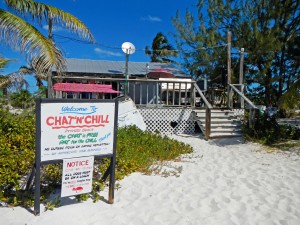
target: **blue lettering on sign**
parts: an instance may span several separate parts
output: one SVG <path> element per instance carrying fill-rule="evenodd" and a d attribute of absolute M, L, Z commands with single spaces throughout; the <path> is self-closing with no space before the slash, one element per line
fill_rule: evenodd
<path fill-rule="evenodd" d="M 109 133 L 105 135 L 104 136 L 99 138 L 99 142 L 101 142 L 106 139 L 110 136 L 111 136 L 111 133 Z"/>
<path fill-rule="evenodd" d="M 90 114 L 92 114 L 96 112 L 97 111 L 97 107 L 95 106 L 91 106 L 88 108 L 81 107 L 77 107 L 71 106 L 72 107 L 67 106 L 63 106 L 61 109 L 61 113 L 59 114 L 87 114 L 85 115 Z"/>

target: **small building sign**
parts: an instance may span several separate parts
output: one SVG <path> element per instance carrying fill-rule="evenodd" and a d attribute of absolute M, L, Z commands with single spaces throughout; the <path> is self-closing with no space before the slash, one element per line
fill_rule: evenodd
<path fill-rule="evenodd" d="M 92 156 L 88 157 L 86 157 L 66 159 L 63 160 L 63 171 L 62 180 L 61 193 L 61 197 L 71 196 L 86 193 L 88 193 L 92 191 L 92 183 L 93 173 L 94 157 Z"/>

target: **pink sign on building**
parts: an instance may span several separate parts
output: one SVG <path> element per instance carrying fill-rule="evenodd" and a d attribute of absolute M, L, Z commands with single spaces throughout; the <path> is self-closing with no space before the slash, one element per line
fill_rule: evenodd
<path fill-rule="evenodd" d="M 113 93 L 118 94 L 121 92 L 112 89 L 112 85 L 102 84 L 90 84 L 72 83 L 55 83 L 53 87 L 55 91 L 59 91 L 78 92 L 87 92 L 106 93 Z"/>

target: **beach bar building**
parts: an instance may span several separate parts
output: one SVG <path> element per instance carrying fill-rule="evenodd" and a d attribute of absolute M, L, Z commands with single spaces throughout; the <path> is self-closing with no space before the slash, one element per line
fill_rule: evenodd
<path fill-rule="evenodd" d="M 256 108 L 243 94 L 240 90 L 241 85 L 236 85 L 229 84 L 221 90 L 225 93 L 230 92 L 231 97 L 234 93 L 239 96 L 239 107 L 235 110 L 229 100 L 223 103 L 230 105 L 225 107 L 217 106 L 217 102 L 220 102 L 220 95 L 216 94 L 220 92 L 220 88 L 216 89 L 210 89 L 207 84 L 206 80 L 194 80 L 176 66 L 172 64 L 147 62 L 128 62 L 128 76 L 124 76 L 125 66 L 125 62 L 117 61 L 109 61 L 78 59 L 66 59 L 67 64 L 63 75 L 59 75 L 56 70 L 52 70 L 52 80 L 54 92 L 54 98 L 98 99 L 110 99 L 122 96 L 121 101 L 132 101 L 140 112 L 147 126 L 147 130 L 151 132 L 159 132 L 163 134 L 177 134 L 184 133 L 193 134 L 199 127 L 206 139 L 221 137 L 233 137 L 241 135 L 240 122 L 237 118 L 243 114 L 245 108 L 244 103 L 248 103 L 248 109 Z"/>

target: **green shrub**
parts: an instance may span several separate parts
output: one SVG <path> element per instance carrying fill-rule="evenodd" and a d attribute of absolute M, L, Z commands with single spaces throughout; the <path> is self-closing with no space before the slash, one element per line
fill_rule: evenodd
<path fill-rule="evenodd" d="M 272 116 L 272 117 L 269 116 L 265 113 L 256 113 L 256 116 L 255 121 L 253 127 L 249 127 L 249 123 L 247 122 L 246 122 L 243 127 L 244 135 L 246 139 L 256 141 L 262 143 L 262 144 L 271 145 L 287 139 L 299 140 L 300 136 L 300 130 L 294 127 L 293 127 L 286 125 L 282 125 L 278 124 L 276 120 L 276 116 Z M 245 121 L 248 121 L 248 115 L 246 115 L 246 117 Z"/>
<path fill-rule="evenodd" d="M 126 176 L 133 172 L 152 173 L 150 168 L 153 163 L 163 161 L 173 160 L 182 154 L 192 153 L 192 147 L 183 143 L 158 134 L 153 134 L 148 132 L 144 132 L 134 126 L 130 126 L 123 128 L 119 128 L 118 133 L 117 145 L 116 166 L 116 179 L 122 179 Z M 109 160 L 105 159 L 102 164 L 99 165 L 99 170 L 103 173 L 109 164 Z"/>
<path fill-rule="evenodd" d="M 0 109 L 0 200 L 8 198 L 11 194 L 13 190 L 17 192 L 20 188 L 20 179 L 27 174 L 32 166 L 34 161 L 35 151 L 35 122 L 33 117 L 16 116 L 11 114 L 6 110 Z"/>

